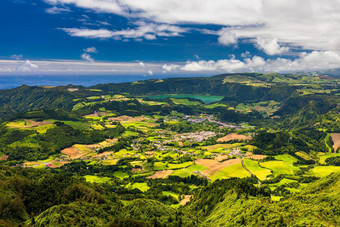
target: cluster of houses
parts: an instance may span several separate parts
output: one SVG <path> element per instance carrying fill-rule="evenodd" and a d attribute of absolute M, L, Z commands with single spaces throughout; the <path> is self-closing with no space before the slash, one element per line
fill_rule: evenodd
<path fill-rule="evenodd" d="M 207 115 L 203 114 L 199 116 L 193 116 L 187 115 L 183 117 L 183 119 L 189 121 L 187 122 L 198 123 L 202 123 L 206 121 L 220 125 L 222 127 L 229 128 L 240 129 L 244 128 L 241 126 L 235 125 L 228 123 L 230 124 L 225 123 L 215 120 L 214 116 L 212 115 Z"/>
<path fill-rule="evenodd" d="M 185 133 L 176 135 L 172 141 L 171 142 L 187 141 L 190 142 L 202 142 L 212 137 L 215 137 L 216 135 L 216 133 L 212 131 L 199 131 L 201 132 Z"/>

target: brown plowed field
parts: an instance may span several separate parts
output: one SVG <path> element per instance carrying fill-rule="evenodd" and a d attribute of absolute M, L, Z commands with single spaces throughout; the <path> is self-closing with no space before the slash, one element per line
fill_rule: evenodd
<path fill-rule="evenodd" d="M 131 122 L 142 121 L 147 119 L 146 117 L 142 116 L 136 117 L 134 118 L 130 116 L 124 115 L 123 116 L 115 117 L 108 118 L 108 120 L 113 121 L 117 121 L 122 122 L 120 121 Z"/>
<path fill-rule="evenodd" d="M 191 195 L 184 195 L 184 199 L 180 201 L 179 205 L 180 203 L 180 205 L 184 205 L 189 202 L 191 197 L 193 196 Z"/>
<path fill-rule="evenodd" d="M 29 120 L 25 119 L 26 122 L 30 124 L 31 125 L 17 126 L 10 126 L 8 127 L 17 128 L 29 128 L 41 126 L 49 124 L 53 124 L 53 122 L 46 121 L 36 122 L 38 121 Z"/>
<path fill-rule="evenodd" d="M 333 148 L 334 148 L 334 152 L 335 154 L 337 150 L 340 146 L 340 133 L 331 133 L 331 136 L 334 143 Z"/>
<path fill-rule="evenodd" d="M 199 159 L 195 161 L 195 164 L 201 165 L 206 167 L 209 168 L 203 171 L 204 175 L 208 176 L 213 174 L 231 165 L 236 164 L 241 162 L 241 159 L 239 158 L 235 159 L 232 159 L 221 162 L 216 161 L 218 160 L 206 159 Z"/>
<path fill-rule="evenodd" d="M 76 148 L 72 146 L 72 147 L 67 148 L 61 151 L 61 153 L 65 154 L 71 157 L 69 158 L 71 159 L 75 159 L 80 158 L 86 155 L 88 153 L 79 150 Z"/>
<path fill-rule="evenodd" d="M 160 178 L 164 179 L 173 173 L 173 170 L 164 170 L 160 171 L 156 171 L 152 176 L 150 176 L 146 178 L 155 179 Z"/>
<path fill-rule="evenodd" d="M 7 160 L 8 156 L 5 155 L 5 156 L 0 157 L 0 160 Z"/>
<path fill-rule="evenodd" d="M 264 159 L 266 156 L 267 155 L 262 155 L 254 154 L 250 152 L 247 152 L 245 155 L 245 157 L 253 159 L 258 160 Z"/>
<path fill-rule="evenodd" d="M 233 140 L 250 140 L 253 138 L 248 136 L 242 135 L 241 135 L 234 133 L 230 133 L 232 134 L 229 134 L 225 136 L 218 139 L 217 138 L 217 142 L 227 142 Z"/>

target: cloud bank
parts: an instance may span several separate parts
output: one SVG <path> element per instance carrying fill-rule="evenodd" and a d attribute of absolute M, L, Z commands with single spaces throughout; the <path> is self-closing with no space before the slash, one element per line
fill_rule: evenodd
<path fill-rule="evenodd" d="M 163 63 L 123 62 L 101 62 L 95 61 L 89 56 L 83 56 L 84 61 L 62 61 L 58 60 L 42 61 L 0 60 L 0 75 L 34 74 L 35 75 L 41 74 L 48 75 L 91 75 L 95 74 L 102 75 L 154 75 L 167 73 L 177 75 L 191 75 L 194 73 L 198 74 L 211 75 L 222 73 L 249 72 L 277 72 L 286 73 L 300 71 L 316 71 L 339 67 L 340 63 L 340 55 L 334 52 L 328 51 L 314 51 L 310 53 L 303 52 L 295 60 L 283 58 L 265 59 L 259 56 L 249 56 L 246 52 L 243 60 L 236 59 L 232 56 L 228 58 L 215 61 L 211 60 L 205 60 L 191 61 L 179 63 Z"/>
<path fill-rule="evenodd" d="M 263 50 L 273 54 L 284 52 L 285 49 L 272 51 L 276 43 L 286 43 L 294 47 L 300 47 L 304 49 L 340 52 L 340 13 L 340 1 L 336 0 L 321 1 L 317 0 L 230 0 L 214 0 L 210 1 L 194 0 L 187 1 L 179 0 L 145 0 L 141 1 L 131 0 L 44 0 L 54 6 L 65 6 L 70 5 L 100 13 L 111 13 L 131 18 L 152 22 L 151 25 L 140 26 L 140 28 L 117 31 L 99 30 L 65 29 L 70 35 L 90 38 L 129 37 L 133 38 L 140 37 L 147 39 L 154 39 L 167 29 L 160 31 L 154 31 L 158 24 L 165 26 L 175 26 L 175 31 L 169 30 L 168 36 L 183 33 L 176 25 L 187 24 L 213 24 L 225 26 L 224 32 L 220 31 L 218 41 L 222 44 L 228 45 L 235 44 L 239 38 L 250 38 L 255 41 L 259 38 L 269 43 L 256 43 L 260 46 L 264 46 Z M 149 27 L 149 31 L 144 31 L 145 27 Z"/>

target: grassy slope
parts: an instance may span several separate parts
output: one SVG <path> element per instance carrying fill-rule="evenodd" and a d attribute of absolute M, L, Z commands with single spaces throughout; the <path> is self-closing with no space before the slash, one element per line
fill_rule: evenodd
<path fill-rule="evenodd" d="M 255 175 L 261 180 L 265 180 L 267 177 L 267 176 L 271 174 L 271 171 L 267 169 L 263 168 L 259 166 L 257 161 L 255 161 L 248 159 L 243 159 L 243 161 L 246 167 L 251 173 Z"/>
<path fill-rule="evenodd" d="M 274 175 L 285 174 L 289 174 L 293 175 L 294 173 L 294 171 L 298 170 L 298 168 L 287 163 L 282 161 L 270 161 L 262 163 L 261 162 L 261 166 L 272 170 Z"/>

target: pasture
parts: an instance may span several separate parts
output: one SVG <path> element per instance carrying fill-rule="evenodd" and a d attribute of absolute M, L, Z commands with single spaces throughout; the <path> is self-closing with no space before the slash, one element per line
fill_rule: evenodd
<path fill-rule="evenodd" d="M 317 166 L 310 171 L 313 175 L 315 175 L 320 177 L 324 177 L 334 172 L 340 172 L 340 166 Z"/>
<path fill-rule="evenodd" d="M 109 181 L 111 179 L 107 177 L 100 177 L 93 175 L 85 175 L 84 177 L 86 180 L 87 181 L 91 183 L 105 183 Z"/>
<path fill-rule="evenodd" d="M 265 180 L 267 177 L 267 176 L 271 174 L 271 171 L 268 169 L 267 169 L 260 167 L 257 161 L 255 161 L 248 159 L 243 159 L 243 162 L 247 169 L 254 175 L 259 179 L 261 180 Z"/>
<path fill-rule="evenodd" d="M 248 172 L 244 169 L 240 161 L 239 163 L 233 164 L 222 169 L 216 172 L 215 171 L 213 175 L 211 175 L 207 177 L 213 181 L 219 179 L 225 179 L 229 178 L 234 177 L 242 178 L 250 176 Z"/>
<path fill-rule="evenodd" d="M 131 185 L 131 183 L 130 183 L 127 185 L 126 186 L 127 188 L 132 189 L 138 189 L 143 192 L 147 191 L 150 187 L 146 184 L 148 183 L 142 182 L 144 183 L 135 183 Z"/>
<path fill-rule="evenodd" d="M 296 171 L 300 168 L 291 165 L 291 164 L 281 161 L 267 161 L 269 162 L 264 162 L 260 164 L 261 166 L 269 169 L 273 171 L 273 173 L 275 176 L 281 174 L 286 174 L 293 175 L 295 171 Z"/>

